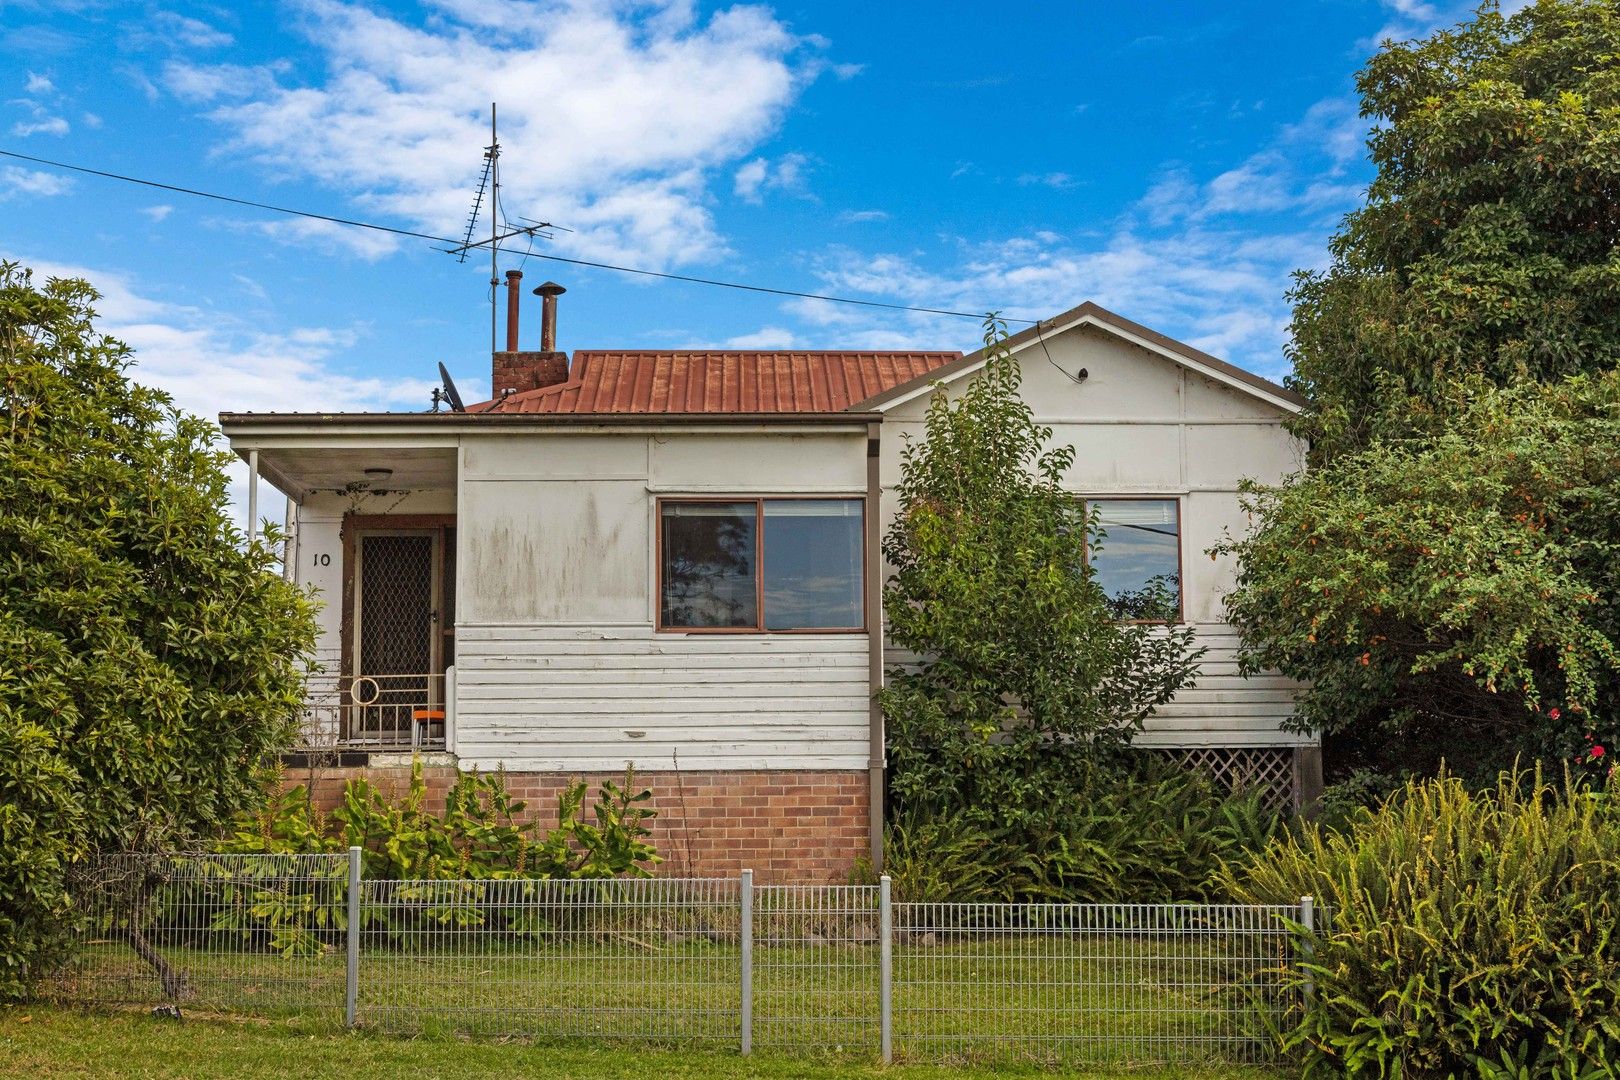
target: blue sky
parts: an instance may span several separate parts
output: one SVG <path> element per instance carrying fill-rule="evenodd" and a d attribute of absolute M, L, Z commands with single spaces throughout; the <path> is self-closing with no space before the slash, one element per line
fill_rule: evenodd
<path fill-rule="evenodd" d="M 505 212 L 569 226 L 535 251 L 927 307 L 1048 317 L 1087 298 L 1270 377 L 1284 374 L 1289 272 L 1324 262 L 1327 238 L 1369 179 L 1352 75 L 1383 36 L 1405 37 L 1466 16 L 1469 5 L 1422 0 L 1296 0 L 1290 3 L 704 3 L 446 0 L 412 5 L 316 0 L 227 3 L 0 2 L 0 148 L 447 236 L 462 230 L 487 137 L 487 103 L 501 103 Z M 137 374 L 193 410 L 425 408 L 436 361 L 446 362 L 472 398 L 488 388 L 488 257 L 460 263 L 426 245 L 0 160 L 0 253 L 48 272 L 85 274 L 103 290 L 105 324 L 138 348 Z M 973 347 L 974 322 L 793 301 L 557 265 L 510 255 L 500 265 L 562 282 L 561 347 Z"/>

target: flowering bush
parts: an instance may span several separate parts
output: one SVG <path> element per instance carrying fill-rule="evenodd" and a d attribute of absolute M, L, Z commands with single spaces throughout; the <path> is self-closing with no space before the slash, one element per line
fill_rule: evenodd
<path fill-rule="evenodd" d="M 1432 774 L 1443 760 L 1459 773 L 1486 780 L 1521 756 L 1559 763 L 1602 744 L 1604 758 L 1615 744 L 1600 737 L 1596 721 L 1620 708 L 1620 372 L 1506 391 L 1475 385 L 1467 408 L 1428 443 L 1382 445 L 1281 487 L 1250 491 L 1247 506 L 1261 524 L 1252 534 L 1219 549 L 1240 558 L 1237 586 L 1227 598 L 1228 617 L 1245 635 L 1241 659 L 1247 670 L 1276 669 L 1304 683 L 1295 723 L 1366 748 L 1365 764 Z"/>

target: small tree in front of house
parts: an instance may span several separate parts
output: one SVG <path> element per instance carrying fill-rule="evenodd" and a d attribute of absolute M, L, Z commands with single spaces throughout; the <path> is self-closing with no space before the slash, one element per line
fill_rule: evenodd
<path fill-rule="evenodd" d="M 73 865 L 92 853 L 215 834 L 263 798 L 266 769 L 293 732 L 315 629 L 313 600 L 275 572 L 276 553 L 266 544 L 246 545 L 230 514 L 225 463 L 211 423 L 175 410 L 165 394 L 128 381 L 129 348 L 95 330 L 91 305 L 98 296 L 84 280 L 52 280 L 40 287 L 14 263 L 0 264 L 0 1000 L 24 993 L 63 945 L 76 917 L 68 881 Z"/>
<path fill-rule="evenodd" d="M 891 671 L 880 699 L 888 724 L 890 794 L 899 817 L 913 820 L 962 815 L 979 823 L 1018 828 L 1045 820 L 1138 733 L 1147 717 L 1193 679 L 1198 655 L 1187 627 L 1120 623 L 1087 560 L 1087 546 L 1107 542 L 1082 498 L 1064 488 L 1063 478 L 1075 460 L 1073 447 L 1051 447 L 1052 429 L 1038 424 L 1020 394 L 1020 368 L 1005 347 L 1004 323 L 987 321 L 985 366 L 956 401 L 937 391 L 926 415 L 926 437 L 904 449 L 896 512 L 882 549 L 893 573 L 884 590 L 889 639 L 920 659 L 914 667 Z"/>

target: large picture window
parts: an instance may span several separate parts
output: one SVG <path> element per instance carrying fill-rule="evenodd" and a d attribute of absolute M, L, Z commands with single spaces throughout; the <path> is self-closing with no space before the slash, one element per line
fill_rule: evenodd
<path fill-rule="evenodd" d="M 1090 504 L 1097 510 L 1102 537 L 1088 549 L 1088 560 L 1116 618 L 1125 621 L 1178 622 L 1182 620 L 1182 606 L 1179 504 L 1176 499 L 1099 499 Z"/>
<path fill-rule="evenodd" d="M 660 629 L 758 631 L 857 631 L 864 628 L 864 503 L 858 499 L 754 499 L 746 500 L 664 500 L 660 502 L 659 623 Z"/>

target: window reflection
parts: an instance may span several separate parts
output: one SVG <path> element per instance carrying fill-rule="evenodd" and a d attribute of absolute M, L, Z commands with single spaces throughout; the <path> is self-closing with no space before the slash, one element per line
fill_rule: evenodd
<path fill-rule="evenodd" d="M 1089 561 L 1117 619 L 1139 621 L 1180 621 L 1181 615 L 1179 504 L 1175 499 L 1106 499 L 1095 501 L 1101 535 L 1094 537 L 1088 551 Z"/>
<path fill-rule="evenodd" d="M 730 503 L 665 503 L 662 509 L 662 577 L 661 621 L 664 626 L 702 628 L 725 627 L 748 627 L 757 625 L 755 570 L 756 540 L 756 510 L 754 502 Z"/>
<path fill-rule="evenodd" d="M 766 629 L 852 628 L 862 626 L 862 517 L 860 500 L 771 500 L 764 502 L 764 581 Z"/>

